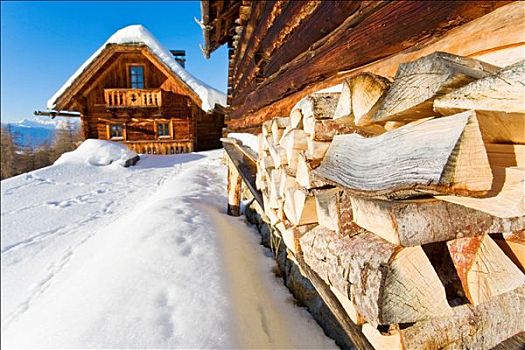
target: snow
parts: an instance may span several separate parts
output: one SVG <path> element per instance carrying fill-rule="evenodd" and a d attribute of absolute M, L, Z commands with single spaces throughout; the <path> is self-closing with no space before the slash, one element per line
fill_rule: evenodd
<path fill-rule="evenodd" d="M 121 29 L 116 32 L 89 58 L 76 71 L 53 96 L 47 103 L 47 109 L 55 109 L 57 99 L 65 92 L 82 73 L 99 55 L 109 44 L 144 44 L 176 75 L 184 81 L 199 97 L 202 103 L 201 108 L 205 111 L 212 111 L 216 104 L 226 106 L 226 95 L 223 93 L 213 88 L 196 78 L 181 66 L 173 57 L 169 50 L 164 47 L 143 25 L 131 25 Z"/>
<path fill-rule="evenodd" d="M 62 154 L 53 164 L 58 165 L 68 163 L 84 163 L 96 166 L 103 166 L 113 164 L 117 164 L 123 166 L 129 160 L 137 156 L 137 153 L 129 149 L 126 145 L 116 142 L 94 139 L 86 139 L 79 147 L 73 151 Z"/>
<path fill-rule="evenodd" d="M 84 162 L 67 161 L 1 182 L 1 267 L 2 271 L 1 300 L 2 347 L 60 348 L 335 348 L 333 341 L 327 338 L 305 309 L 295 306 L 288 291 L 271 272 L 274 262 L 258 242 L 258 234 L 241 219 L 225 216 L 225 185 L 226 169 L 221 162 L 222 150 L 169 156 L 146 155 L 133 167 L 92 166 Z"/>
<path fill-rule="evenodd" d="M 54 119 L 47 117 L 37 116 L 31 119 L 24 119 L 15 123 L 9 123 L 14 126 L 16 125 L 21 128 L 42 128 L 51 130 L 64 129 L 67 127 L 68 120 L 66 118 L 58 117 Z M 79 123 L 79 119 L 68 118 L 70 123 L 73 123 L 76 127 Z"/>
<path fill-rule="evenodd" d="M 257 155 L 258 151 L 258 140 L 257 136 L 252 134 L 246 133 L 229 133 L 228 136 L 229 138 L 233 138 L 240 141 L 246 146 L 253 150 Z"/>

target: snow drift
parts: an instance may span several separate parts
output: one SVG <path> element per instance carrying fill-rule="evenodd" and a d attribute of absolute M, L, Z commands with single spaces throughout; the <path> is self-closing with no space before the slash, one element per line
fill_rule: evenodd
<path fill-rule="evenodd" d="M 88 139 L 83 142 L 76 150 L 62 154 L 54 163 L 56 165 L 67 163 L 85 163 L 96 166 L 105 166 L 114 163 L 124 166 L 128 166 L 134 164 L 138 159 L 137 153 L 129 149 L 124 145 L 116 142 L 93 139 Z"/>

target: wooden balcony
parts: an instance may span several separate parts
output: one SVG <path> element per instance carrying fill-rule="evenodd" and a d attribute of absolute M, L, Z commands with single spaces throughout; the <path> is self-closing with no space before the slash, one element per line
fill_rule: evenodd
<path fill-rule="evenodd" d="M 150 141 L 123 141 L 127 146 L 134 151 L 141 154 L 152 154 L 163 155 L 184 153 L 188 153 L 193 151 L 193 142 L 190 140 L 154 140 Z"/>
<path fill-rule="evenodd" d="M 132 107 L 137 108 L 143 108 L 162 107 L 162 91 L 159 89 L 105 89 L 104 92 L 106 108 L 128 108 Z"/>

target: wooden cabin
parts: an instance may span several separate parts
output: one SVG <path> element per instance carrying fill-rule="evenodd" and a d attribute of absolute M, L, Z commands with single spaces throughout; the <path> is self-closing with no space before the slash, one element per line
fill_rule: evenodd
<path fill-rule="evenodd" d="M 266 244 L 273 250 L 285 283 L 331 337 L 344 349 L 523 349 L 525 342 L 525 187 L 525 2 L 498 1 L 288 1 L 204 0 L 201 7 L 205 57 L 225 43 L 229 49 L 227 130 L 257 134 L 258 144 L 254 150 L 232 136 L 223 139 L 228 165 L 228 214 L 239 216 L 241 199 L 246 199 L 245 217 L 257 226 Z"/>
<path fill-rule="evenodd" d="M 201 82 L 184 69 L 184 50 L 167 50 L 142 26 L 137 25 L 124 28 L 118 31 L 96 52 L 79 69 L 49 101 L 47 107 L 59 115 L 65 111 L 79 112 L 82 123 L 82 131 L 84 138 L 92 138 L 122 142 L 138 153 L 149 154 L 175 154 L 222 147 L 220 141 L 224 120 L 225 95 Z"/>

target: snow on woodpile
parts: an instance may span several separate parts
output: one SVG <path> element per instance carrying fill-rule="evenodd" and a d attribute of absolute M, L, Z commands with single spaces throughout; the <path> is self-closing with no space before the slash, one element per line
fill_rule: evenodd
<path fill-rule="evenodd" d="M 83 142 L 76 150 L 62 154 L 54 163 L 56 165 L 67 163 L 85 163 L 96 166 L 105 166 L 113 163 L 123 166 L 127 166 L 135 160 L 138 159 L 138 155 L 124 145 L 116 142 L 92 139 L 88 139 Z"/>
<path fill-rule="evenodd" d="M 253 150 L 257 155 L 258 151 L 258 141 L 257 136 L 252 134 L 246 133 L 229 133 L 227 137 L 232 138 L 241 141 L 243 145 L 248 147 Z"/>
<path fill-rule="evenodd" d="M 173 57 L 169 50 L 164 47 L 143 25 L 131 25 L 117 31 L 87 60 L 80 66 L 77 70 L 51 98 L 47 104 L 47 109 L 54 109 L 58 98 L 65 92 L 82 73 L 109 44 L 144 44 L 170 69 L 188 85 L 200 98 L 202 102 L 201 108 L 206 111 L 212 111 L 217 103 L 226 107 L 226 95 L 223 93 L 213 88 L 196 78 L 181 66 Z"/>

